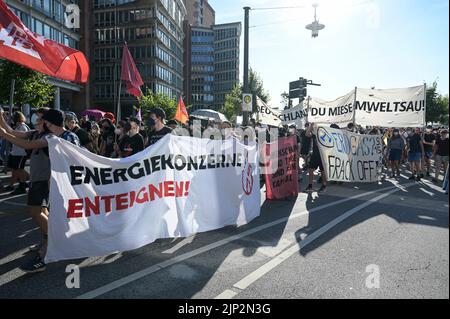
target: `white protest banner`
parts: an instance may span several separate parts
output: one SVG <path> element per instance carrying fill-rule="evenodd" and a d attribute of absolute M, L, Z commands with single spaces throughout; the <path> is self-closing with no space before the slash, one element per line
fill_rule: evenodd
<path fill-rule="evenodd" d="M 312 123 L 321 124 L 337 124 L 346 125 L 351 122 L 353 122 L 354 113 L 355 94 L 355 90 L 333 101 L 328 102 L 317 98 L 310 98 L 308 102 L 308 121 Z"/>
<path fill-rule="evenodd" d="M 49 220 L 49 238 L 46 262 L 94 256 L 101 256 L 120 251 L 136 249 L 152 242 L 159 238 L 183 237 L 220 228 L 229 225 L 243 225 L 260 215 L 259 163 L 256 144 L 244 145 L 234 139 L 223 141 L 177 136 L 169 134 L 154 145 L 135 155 L 122 159 L 111 159 L 98 156 L 58 138 L 48 138 L 52 173 L 50 189 L 51 214 Z"/>
<path fill-rule="evenodd" d="M 382 135 L 362 135 L 343 130 L 319 126 L 316 133 L 319 150 L 328 181 L 351 182 L 365 183 L 372 182 L 377 182 L 381 172 L 382 160 Z"/>
<path fill-rule="evenodd" d="M 426 94 L 425 85 L 415 87 L 396 89 L 362 89 L 358 88 L 357 92 L 356 113 L 356 123 L 360 125 L 367 126 L 400 127 L 421 127 L 425 125 L 425 105 Z"/>
<path fill-rule="evenodd" d="M 260 123 L 268 125 L 278 127 L 281 125 L 286 125 L 295 124 L 299 129 L 304 127 L 307 115 L 307 111 L 303 107 L 303 103 L 289 109 L 281 110 L 274 109 L 270 107 L 259 98 L 257 98 L 257 117 Z"/>

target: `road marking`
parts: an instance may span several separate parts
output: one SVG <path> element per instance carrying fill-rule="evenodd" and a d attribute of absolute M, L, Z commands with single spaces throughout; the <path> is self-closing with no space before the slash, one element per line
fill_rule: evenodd
<path fill-rule="evenodd" d="M 20 197 L 28 195 L 26 194 L 19 194 L 21 195 L 17 195 L 1 199 L 0 198 L 0 203 L 2 203 L 11 199 L 17 198 Z"/>
<path fill-rule="evenodd" d="M 231 299 L 239 293 L 231 290 L 226 289 L 223 293 L 222 293 L 214 298 L 215 299 Z"/>
<path fill-rule="evenodd" d="M 347 211 L 340 216 L 309 235 L 304 240 L 299 243 L 294 245 L 277 256 L 235 284 L 232 287 L 242 291 L 249 287 L 252 284 L 269 272 L 278 266 L 283 262 L 318 238 L 341 222 L 370 205 L 403 189 L 402 188 L 399 187 L 386 193 L 369 200 Z M 233 298 L 235 295 L 224 292 L 215 298 L 226 299 L 227 296 Z M 407 186 L 405 184 L 404 189 L 414 185 L 414 184 Z"/>
<path fill-rule="evenodd" d="M 421 187 L 419 189 L 426 194 L 433 197 L 434 196 L 436 195 L 432 192 L 428 191 Z"/>
<path fill-rule="evenodd" d="M 162 253 L 167 254 L 172 254 L 180 249 L 184 246 L 188 244 L 192 243 L 195 237 L 195 235 L 193 235 L 186 238 L 185 238 L 173 247 L 169 249 L 162 252 Z"/>
<path fill-rule="evenodd" d="M 227 244 L 231 242 L 287 221 L 296 218 L 321 210 L 341 204 L 349 201 L 381 192 L 388 191 L 393 189 L 397 190 L 402 189 L 401 185 L 395 182 L 393 186 L 364 193 L 323 205 L 291 215 L 290 217 L 285 217 L 256 227 L 235 235 L 220 240 L 167 260 L 151 266 L 140 271 L 124 277 L 76 297 L 76 299 L 92 299 L 135 281 L 163 269 L 180 262 L 196 256 Z M 415 185 L 415 183 L 405 184 L 410 186 Z"/>

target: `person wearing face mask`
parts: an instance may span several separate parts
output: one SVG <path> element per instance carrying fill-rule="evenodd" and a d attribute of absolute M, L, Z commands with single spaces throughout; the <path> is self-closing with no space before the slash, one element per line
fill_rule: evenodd
<path fill-rule="evenodd" d="M 92 148 L 91 152 L 95 154 L 99 154 L 99 143 L 100 129 L 97 123 L 93 123 L 91 127 L 91 129 L 88 134 L 91 141 Z"/>
<path fill-rule="evenodd" d="M 129 123 L 123 120 L 118 122 L 114 132 L 115 132 L 115 136 L 114 151 L 111 155 L 112 158 L 121 158 L 126 157 L 122 155 L 123 150 L 123 146 L 126 141 L 129 137 L 128 134 L 130 127 Z"/>
<path fill-rule="evenodd" d="M 146 146 L 151 146 L 157 142 L 166 135 L 172 133 L 172 129 L 166 126 L 165 125 L 166 114 L 164 110 L 160 108 L 155 108 L 155 109 L 151 111 L 149 122 L 148 124 L 153 125 L 154 128 L 153 131 L 149 132 L 148 137 L 148 145 Z"/>
<path fill-rule="evenodd" d="M 127 131 L 128 138 L 122 143 L 123 147 L 121 148 L 120 153 L 121 157 L 124 158 L 136 154 L 144 149 L 144 140 L 142 136 L 139 132 L 139 125 L 140 121 L 135 118 L 130 118 L 128 122 L 124 128 L 124 132 L 126 129 Z"/>
<path fill-rule="evenodd" d="M 395 176 L 399 177 L 400 175 L 400 162 L 403 150 L 405 147 L 405 143 L 403 139 L 400 135 L 400 133 L 398 129 L 394 129 L 391 137 L 388 142 L 387 151 L 389 155 L 389 160 L 391 164 L 392 174 L 392 178 L 396 177 Z"/>
<path fill-rule="evenodd" d="M 423 140 L 425 155 L 424 153 L 425 160 L 423 164 L 424 167 L 422 167 L 423 171 L 425 170 L 425 165 L 426 167 L 426 176 L 429 177 L 430 175 L 430 168 L 431 164 L 430 161 L 433 155 L 433 151 L 436 140 L 436 136 L 433 134 L 433 130 L 431 126 L 428 126 L 424 135 L 424 142 Z"/>
<path fill-rule="evenodd" d="M 49 133 L 79 146 L 80 144 L 78 136 L 64 128 L 64 115 L 61 111 L 53 109 L 44 110 L 39 118 L 38 131 L 22 132 L 14 132 L 4 121 L 0 120 L 0 136 L 12 143 L 20 147 L 28 150 L 32 150 L 30 161 L 30 187 L 27 204 L 30 208 L 30 215 L 36 220 L 44 235 L 44 239 L 41 246 L 38 249 L 38 254 L 28 263 L 20 268 L 29 273 L 43 271 L 47 268 L 44 260 L 47 248 L 48 216 L 48 209 L 49 184 L 51 172 L 48 151 L 48 142 L 46 137 Z M 1 114 L 0 119 L 4 115 Z"/>
<path fill-rule="evenodd" d="M 447 130 L 442 130 L 440 137 L 437 140 L 434 146 L 433 155 L 434 160 L 435 158 L 435 176 L 433 180 L 434 184 L 439 182 L 439 175 L 442 164 L 444 170 L 442 171 L 446 174 L 449 162 L 449 138 Z"/>
<path fill-rule="evenodd" d="M 421 177 L 420 175 L 421 169 L 421 162 L 423 159 L 424 149 L 423 140 L 420 134 L 420 129 L 416 128 L 414 132 L 410 136 L 408 139 L 408 149 L 409 151 L 408 156 L 408 160 L 411 166 L 410 169 L 413 175 L 408 179 L 420 181 Z"/>
<path fill-rule="evenodd" d="M 116 138 L 115 131 L 115 127 L 112 121 L 108 118 L 104 118 L 99 123 L 101 131 L 100 141 L 101 141 L 100 151 L 100 155 L 104 156 L 105 157 L 111 157 L 114 150 L 115 136 Z"/>

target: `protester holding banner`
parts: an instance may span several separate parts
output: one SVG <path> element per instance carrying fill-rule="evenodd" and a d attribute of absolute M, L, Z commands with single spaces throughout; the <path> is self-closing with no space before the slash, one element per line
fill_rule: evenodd
<path fill-rule="evenodd" d="M 409 136 L 408 141 L 408 160 L 411 166 L 410 168 L 412 175 L 408 180 L 415 180 L 420 181 L 421 177 L 420 175 L 421 169 L 421 161 L 423 160 L 424 152 L 424 147 L 422 138 L 420 134 L 420 128 L 416 128 L 414 132 Z"/>
<path fill-rule="evenodd" d="M 44 240 L 40 249 L 36 257 L 29 263 L 20 268 L 24 271 L 31 273 L 45 270 L 46 266 L 43 260 L 45 256 L 47 247 L 48 217 L 48 210 L 43 208 L 48 207 L 49 186 L 50 174 L 50 167 L 47 136 L 51 134 L 70 142 L 71 143 L 80 146 L 79 138 L 73 133 L 64 129 L 64 115 L 60 110 L 48 109 L 40 115 L 40 121 L 38 131 L 24 132 L 15 132 L 3 121 L 3 113 L 0 117 L 0 136 L 12 143 L 28 150 L 32 150 L 30 169 L 31 183 L 27 204 L 30 208 L 31 216 L 36 220 L 44 235 Z"/>
<path fill-rule="evenodd" d="M 310 154 L 310 158 L 308 166 L 308 174 L 309 182 L 308 186 L 304 191 L 307 192 L 313 191 L 313 187 L 314 171 L 318 169 L 320 170 L 322 186 L 320 188 L 318 192 L 322 192 L 326 191 L 327 183 L 327 178 L 324 169 L 320 152 L 318 146 L 317 136 L 313 132 L 314 126 L 311 122 L 306 133 L 306 137 L 312 138 L 311 139 Z"/>

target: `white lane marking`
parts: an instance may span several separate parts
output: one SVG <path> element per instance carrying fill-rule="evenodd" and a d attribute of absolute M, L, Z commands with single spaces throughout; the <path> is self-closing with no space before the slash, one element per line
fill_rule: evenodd
<path fill-rule="evenodd" d="M 393 186 L 364 193 L 313 208 L 307 212 L 307 210 L 294 214 L 289 217 L 285 217 L 259 226 L 240 233 L 201 247 L 194 250 L 172 258 L 166 261 L 153 265 L 138 272 L 129 275 L 76 297 L 76 299 L 92 299 L 116 289 L 165 268 L 177 263 L 188 259 L 221 246 L 225 245 L 231 242 L 263 230 L 274 226 L 292 219 L 334 206 L 359 198 L 381 192 L 387 191 L 394 188 L 397 189 L 402 186 L 396 182 Z M 415 185 L 415 183 L 405 184 L 408 185 Z"/>
<path fill-rule="evenodd" d="M 369 200 L 349 210 L 340 216 L 311 234 L 298 244 L 294 244 L 294 245 L 259 268 L 232 286 L 242 291 L 249 287 L 253 283 L 275 268 L 294 254 L 298 252 L 305 247 L 341 222 L 363 209 L 380 200 L 391 195 L 392 194 L 401 190 L 401 188 L 398 188 Z M 225 299 L 223 293 L 219 295 L 223 299 Z"/>
<path fill-rule="evenodd" d="M 21 195 L 17 195 L 1 199 L 0 198 L 0 203 L 7 201 L 11 199 L 17 198 L 20 197 L 28 195 L 26 194 L 19 194 Z"/>
<path fill-rule="evenodd" d="M 195 235 L 191 236 L 190 236 L 186 238 L 185 238 L 173 247 L 169 249 L 162 252 L 162 253 L 167 254 L 172 254 L 180 249 L 184 246 L 188 244 L 192 243 L 195 237 Z"/>
<path fill-rule="evenodd" d="M 12 202 L 8 201 L 4 201 L 3 203 L 9 205 L 24 207 L 26 207 L 29 205 L 22 203 Z"/>
<path fill-rule="evenodd" d="M 426 194 L 433 197 L 434 196 L 436 195 L 432 192 L 428 191 L 421 187 L 419 189 Z"/>
<path fill-rule="evenodd" d="M 214 298 L 215 299 L 231 299 L 238 294 L 237 292 L 230 290 L 227 289 L 222 293 Z"/>

